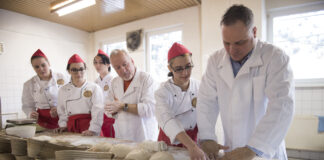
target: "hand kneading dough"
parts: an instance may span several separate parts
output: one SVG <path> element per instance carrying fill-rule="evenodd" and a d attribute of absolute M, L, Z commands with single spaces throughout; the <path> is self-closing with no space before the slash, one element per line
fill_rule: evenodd
<path fill-rule="evenodd" d="M 125 144 L 116 144 L 115 146 L 114 144 L 110 150 L 110 152 L 114 154 L 114 158 L 122 158 L 126 157 L 126 155 L 134 149 L 134 146 L 129 145 Z"/>
<path fill-rule="evenodd" d="M 112 144 L 106 142 L 102 142 L 100 143 L 95 145 L 91 147 L 88 151 L 101 152 L 109 152 L 112 146 Z"/>
<path fill-rule="evenodd" d="M 149 151 L 155 151 L 157 152 L 162 151 L 166 151 L 168 149 L 167 144 L 163 141 L 153 142 L 155 141 L 145 141 L 143 142 L 139 144 L 138 143 L 138 147 Z"/>
<path fill-rule="evenodd" d="M 170 153 L 166 152 L 155 152 L 157 153 L 153 154 L 149 160 L 174 160 L 174 158 Z"/>
<path fill-rule="evenodd" d="M 132 150 L 130 153 L 129 152 L 125 158 L 125 160 L 149 160 L 149 159 L 153 153 L 143 149 L 136 149 Z"/>

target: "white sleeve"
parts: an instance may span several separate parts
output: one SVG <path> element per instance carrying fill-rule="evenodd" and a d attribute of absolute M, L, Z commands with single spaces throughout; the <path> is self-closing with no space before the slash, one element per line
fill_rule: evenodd
<path fill-rule="evenodd" d="M 266 113 L 257 126 L 251 138 L 247 144 L 252 147 L 262 151 L 264 153 L 268 154 L 272 157 L 275 153 L 277 149 L 284 139 L 289 127 L 293 117 L 294 109 L 294 91 L 293 74 L 291 69 L 289 65 L 289 57 L 284 55 L 279 55 L 275 54 L 269 65 L 269 69 L 267 72 L 267 76 L 265 88 L 265 95 L 268 100 Z"/>
<path fill-rule="evenodd" d="M 154 90 L 154 82 L 151 76 L 149 76 L 142 82 L 143 84 L 138 103 L 137 102 L 137 107 L 138 113 L 140 117 L 153 117 L 155 114 L 155 107 Z"/>
<path fill-rule="evenodd" d="M 58 102 L 57 111 L 59 119 L 58 123 L 59 125 L 59 127 L 67 127 L 68 116 L 66 110 L 65 110 L 66 108 L 64 92 L 63 88 L 60 88 L 58 94 Z"/>
<path fill-rule="evenodd" d="M 215 78 L 216 80 L 216 65 L 214 61 L 213 63 L 213 57 L 210 57 L 208 62 L 207 69 L 205 73 L 202 78 L 199 89 L 198 93 L 197 104 L 197 116 L 198 136 L 199 140 L 217 140 L 215 132 L 215 127 L 217 118 L 219 114 L 218 95 Z"/>
<path fill-rule="evenodd" d="M 33 97 L 32 96 L 31 83 L 30 81 L 26 81 L 28 82 L 24 83 L 22 97 L 22 109 L 24 113 L 25 113 L 27 117 L 29 117 L 31 112 L 34 111 L 36 111 L 36 106 L 35 106 L 36 104 Z"/>
<path fill-rule="evenodd" d="M 171 113 L 172 111 L 170 107 L 171 104 L 172 106 L 172 102 L 166 90 L 164 89 L 159 89 L 155 92 L 156 106 L 156 116 L 160 127 L 163 131 L 169 138 L 171 143 L 174 143 L 176 139 L 176 137 L 180 132 L 185 131 L 183 126 L 182 125 L 174 116 L 175 115 Z"/>
<path fill-rule="evenodd" d="M 91 118 L 90 125 L 88 130 L 98 133 L 100 133 L 103 121 L 103 115 L 104 111 L 103 106 L 103 95 L 101 89 L 97 84 L 94 89 L 92 98 L 91 99 L 92 104 L 91 113 Z"/>

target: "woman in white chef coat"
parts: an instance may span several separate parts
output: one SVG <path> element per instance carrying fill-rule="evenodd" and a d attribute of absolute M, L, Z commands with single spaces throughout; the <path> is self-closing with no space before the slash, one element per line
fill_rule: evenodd
<path fill-rule="evenodd" d="M 164 82 L 163 82 L 155 93 L 156 105 L 156 116 L 159 124 L 160 130 L 158 141 L 165 141 L 169 145 L 184 147 L 186 147 L 190 153 L 191 159 L 205 159 L 204 153 L 197 145 L 197 136 L 198 130 L 196 122 L 196 99 L 199 86 L 199 82 L 191 78 L 191 71 L 193 67 L 192 58 L 191 59 L 192 53 L 182 45 L 175 42 L 168 52 L 168 68 L 170 72 L 168 76 L 173 77 Z"/>
<path fill-rule="evenodd" d="M 104 102 L 107 97 L 109 88 L 111 85 L 111 81 L 113 78 L 110 71 L 111 71 L 110 60 L 108 54 L 103 51 L 99 49 L 97 54 L 94 58 L 93 63 L 96 70 L 99 74 L 99 76 L 95 81 L 95 83 L 99 85 L 102 88 L 104 97 Z M 115 137 L 115 132 L 113 126 L 115 119 L 108 117 L 104 114 L 103 123 L 101 131 L 101 136 L 108 137 Z"/>
<path fill-rule="evenodd" d="M 25 114 L 30 118 L 37 119 L 37 123 L 41 126 L 45 128 L 50 129 L 58 128 L 58 118 L 56 109 L 57 105 L 57 97 L 59 88 L 64 85 L 67 81 L 66 77 L 62 74 L 53 72 L 50 68 L 50 64 L 45 54 L 39 49 L 31 56 L 31 63 L 33 68 L 37 74 L 37 75 L 31 78 L 31 79 L 24 83 L 22 97 L 22 109 Z"/>
<path fill-rule="evenodd" d="M 91 136 L 100 134 L 103 118 L 103 95 L 100 87 L 94 83 L 86 81 L 85 75 L 86 65 L 79 55 L 75 54 L 68 61 L 67 69 L 71 77 L 71 82 L 65 85 L 59 90 L 58 100 L 58 104 L 59 126 L 60 128 L 56 129 L 56 132 L 61 132 L 66 130 L 70 132 L 82 133 L 82 135 Z"/>

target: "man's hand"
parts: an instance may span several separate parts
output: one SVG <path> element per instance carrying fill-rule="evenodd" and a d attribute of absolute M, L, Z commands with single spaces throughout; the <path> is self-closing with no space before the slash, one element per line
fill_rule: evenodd
<path fill-rule="evenodd" d="M 95 134 L 95 132 L 88 130 L 86 130 L 82 132 L 82 135 L 85 136 L 94 136 Z"/>
<path fill-rule="evenodd" d="M 247 147 L 243 147 L 241 148 L 237 148 L 230 152 L 225 153 L 225 156 L 221 157 L 221 159 L 219 160 L 251 160 L 256 156 L 255 152 L 254 152 Z"/>
<path fill-rule="evenodd" d="M 112 115 L 117 113 L 121 110 L 124 105 L 124 103 L 123 103 L 116 98 L 114 98 L 114 101 L 110 103 L 106 104 L 105 108 L 104 106 L 105 112 L 106 110 L 109 114 L 113 114 Z"/>
<path fill-rule="evenodd" d="M 33 111 L 30 113 L 30 118 L 34 119 L 38 119 L 39 114 L 37 113 L 39 112 Z"/>
<path fill-rule="evenodd" d="M 55 134 L 56 133 L 61 133 L 65 131 L 67 131 L 67 127 L 60 127 L 58 128 L 57 128 L 53 130 Z"/>
<path fill-rule="evenodd" d="M 50 111 L 50 115 L 53 119 L 54 118 L 58 116 L 57 112 L 57 108 L 55 107 L 51 107 Z"/>
<path fill-rule="evenodd" d="M 213 140 L 205 140 L 200 143 L 200 146 L 210 160 L 214 160 L 217 159 L 219 151 L 220 150 L 225 150 L 229 148 L 219 144 Z"/>

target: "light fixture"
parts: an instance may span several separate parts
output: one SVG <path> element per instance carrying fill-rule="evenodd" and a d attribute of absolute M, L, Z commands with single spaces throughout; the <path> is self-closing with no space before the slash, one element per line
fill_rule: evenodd
<path fill-rule="evenodd" d="M 52 3 L 51 4 L 51 9 L 50 7 L 51 13 L 55 12 L 60 16 L 62 16 L 78 10 L 91 6 L 95 4 L 96 4 L 96 0 L 57 0 Z"/>

